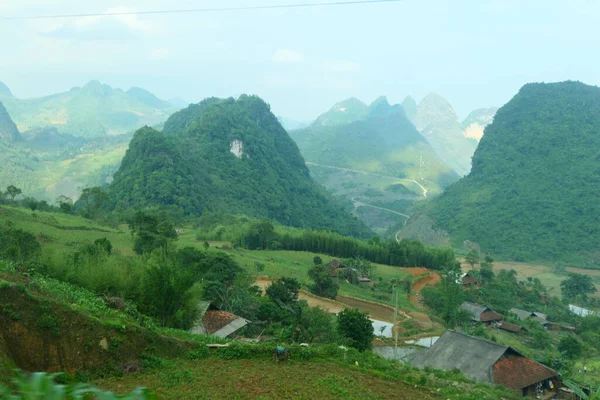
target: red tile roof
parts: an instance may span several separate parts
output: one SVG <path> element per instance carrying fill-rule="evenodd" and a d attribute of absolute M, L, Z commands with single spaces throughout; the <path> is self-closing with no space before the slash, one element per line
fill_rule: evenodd
<path fill-rule="evenodd" d="M 505 353 L 505 356 L 496 362 L 493 367 L 494 383 L 499 384 L 512 389 L 522 389 L 530 386 L 550 378 L 558 376 L 557 372 L 534 361 L 518 354 Z"/>
<path fill-rule="evenodd" d="M 500 324 L 500 329 L 502 329 L 510 332 L 517 333 L 521 331 L 522 329 L 522 327 L 518 325 L 510 323 L 503 321 L 501 325 Z"/>
<path fill-rule="evenodd" d="M 463 277 L 462 282 L 463 285 L 479 284 L 482 282 L 468 274 Z"/>
<path fill-rule="evenodd" d="M 208 310 L 202 319 L 202 323 L 204 327 L 207 334 L 212 334 L 218 331 L 240 317 L 223 311 L 217 310 Z"/>
<path fill-rule="evenodd" d="M 481 314 L 481 320 L 482 322 L 501 321 L 505 318 L 502 314 L 492 311 L 486 311 Z"/>

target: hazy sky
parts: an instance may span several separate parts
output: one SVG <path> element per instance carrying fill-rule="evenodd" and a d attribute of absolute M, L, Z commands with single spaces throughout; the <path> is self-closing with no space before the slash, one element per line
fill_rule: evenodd
<path fill-rule="evenodd" d="M 41 20 L 0 20 L 0 80 L 9 86 L 17 97 L 41 96 L 83 85 L 92 78 L 125 90 L 133 85 L 145 88 L 162 98 L 180 97 L 193 103 L 209 96 L 236 96 L 242 93 L 258 94 L 269 102 L 277 115 L 300 120 L 312 119 L 338 101 L 353 96 L 368 102 L 380 95 L 387 95 L 391 102 L 399 102 L 409 93 L 418 100 L 431 91 L 439 93 L 452 103 L 462 118 L 473 108 L 501 105 L 510 99 L 523 84 L 533 81 L 579 80 L 591 84 L 600 84 L 600 54 L 598 47 L 600 28 L 600 1 L 513 0 L 407 0 L 399 3 L 321 7 L 303 9 Z M 132 11 L 302 3 L 315 2 L 308 0 L 0 0 L 0 16 L 90 13 L 124 10 Z"/>

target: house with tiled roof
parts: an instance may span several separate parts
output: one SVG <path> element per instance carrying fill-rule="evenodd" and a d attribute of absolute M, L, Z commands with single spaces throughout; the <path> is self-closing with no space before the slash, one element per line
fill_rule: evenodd
<path fill-rule="evenodd" d="M 342 271 L 343 272 L 347 267 L 344 263 L 339 260 L 335 259 L 334 259 L 325 265 L 330 271 L 330 276 L 335 277 L 336 277 L 338 272 Z"/>
<path fill-rule="evenodd" d="M 467 312 L 471 317 L 472 321 L 478 322 L 489 323 L 502 321 L 505 317 L 503 315 L 494 311 L 487 307 L 477 304 L 465 301 L 461 304 L 460 309 Z"/>
<path fill-rule="evenodd" d="M 548 394 L 558 387 L 559 376 L 556 371 L 527 357 L 510 347 L 480 338 L 471 336 L 448 329 L 433 346 L 428 349 L 413 356 L 409 362 L 413 366 L 419 368 L 429 368 L 441 370 L 449 370 L 458 369 L 467 377 L 475 381 L 501 385 L 518 392 L 524 396 L 534 394 L 541 389 Z"/>
<path fill-rule="evenodd" d="M 227 337 L 234 333 L 248 324 L 250 321 L 235 315 L 221 310 L 211 302 L 203 301 L 199 303 L 199 316 L 190 332 L 195 334 L 214 335 L 223 338 Z"/>
<path fill-rule="evenodd" d="M 482 286 L 482 281 L 474 276 L 470 273 L 463 273 L 460 278 L 459 282 L 463 287 L 463 289 L 467 290 L 475 287 L 478 288 Z"/>

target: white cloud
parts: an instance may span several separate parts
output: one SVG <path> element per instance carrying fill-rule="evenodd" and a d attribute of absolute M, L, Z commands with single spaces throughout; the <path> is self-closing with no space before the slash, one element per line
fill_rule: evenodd
<path fill-rule="evenodd" d="M 155 26 L 147 22 L 140 20 L 137 15 L 109 15 L 116 13 L 125 13 L 134 11 L 126 7 L 109 8 L 105 12 L 106 16 L 99 16 L 76 18 L 64 24 L 57 26 L 41 34 L 44 36 L 68 40 L 119 40 L 126 39 L 150 33 L 155 30 Z"/>
<path fill-rule="evenodd" d="M 353 62 L 346 60 L 327 60 L 322 63 L 323 69 L 330 72 L 358 72 L 360 69 L 359 65 Z"/>
<path fill-rule="evenodd" d="M 302 53 L 287 49 L 279 49 L 273 54 L 272 59 L 273 61 L 279 63 L 299 63 L 303 62 L 305 58 Z"/>

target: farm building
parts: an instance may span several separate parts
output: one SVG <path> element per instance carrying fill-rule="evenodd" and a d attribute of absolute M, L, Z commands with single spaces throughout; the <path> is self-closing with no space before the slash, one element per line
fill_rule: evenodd
<path fill-rule="evenodd" d="M 549 321 L 547 319 L 547 315 L 543 313 L 539 312 L 531 312 L 524 310 L 516 308 L 512 308 L 510 311 L 516 315 L 519 320 L 530 320 L 535 321 L 542 325 L 546 330 L 556 331 L 575 332 L 576 328 L 571 326 Z"/>
<path fill-rule="evenodd" d="M 221 310 L 210 302 L 204 301 L 200 303 L 199 317 L 190 332 L 195 334 L 214 335 L 223 338 L 227 337 L 247 325 L 250 321 L 227 312 Z"/>
<path fill-rule="evenodd" d="M 347 267 L 344 263 L 336 259 L 334 259 L 327 263 L 326 266 L 330 271 L 330 275 L 333 277 L 337 276 L 338 271 L 344 271 Z"/>
<path fill-rule="evenodd" d="M 467 290 L 473 288 L 478 288 L 482 286 L 482 282 L 471 274 L 469 273 L 465 273 L 461 275 L 460 282 L 459 282 L 463 287 L 463 289 Z"/>
<path fill-rule="evenodd" d="M 477 304 L 469 302 L 465 302 L 459 307 L 463 310 L 469 313 L 473 321 L 487 323 L 503 321 L 504 317 L 503 315 L 496 312 L 487 307 Z"/>
<path fill-rule="evenodd" d="M 458 369 L 467 377 L 476 381 L 501 385 L 519 392 L 524 396 L 533 394 L 540 390 L 549 392 L 557 388 L 558 373 L 551 369 L 526 357 L 510 347 L 454 331 L 448 330 L 442 336 L 431 348 L 415 355 L 410 361 L 411 365 L 418 368 L 430 368 L 442 370 Z"/>
<path fill-rule="evenodd" d="M 513 333 L 520 333 L 523 329 L 524 328 L 520 326 L 515 324 L 509 323 L 505 321 L 502 321 L 498 326 L 499 329 L 507 331 Z"/>

